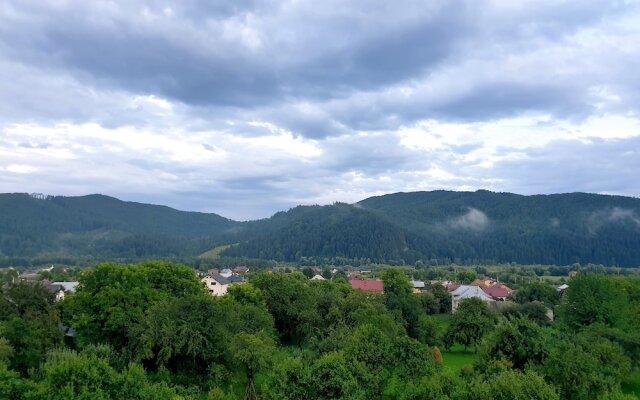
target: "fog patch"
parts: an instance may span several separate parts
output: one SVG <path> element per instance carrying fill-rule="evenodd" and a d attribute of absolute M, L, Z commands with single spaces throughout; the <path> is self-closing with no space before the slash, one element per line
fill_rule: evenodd
<path fill-rule="evenodd" d="M 468 211 L 464 214 L 455 218 L 449 219 L 448 225 L 453 228 L 458 229 L 477 231 L 482 231 L 486 229 L 489 225 L 490 221 L 489 217 L 483 212 L 477 209 L 473 208 L 468 208 Z"/>
<path fill-rule="evenodd" d="M 640 217 L 635 210 L 618 207 L 613 207 L 613 208 L 596 211 L 590 215 L 587 221 L 587 226 L 590 232 L 595 234 L 597 230 L 608 224 L 623 223 L 629 223 L 634 224 L 638 227 L 640 227 Z"/>

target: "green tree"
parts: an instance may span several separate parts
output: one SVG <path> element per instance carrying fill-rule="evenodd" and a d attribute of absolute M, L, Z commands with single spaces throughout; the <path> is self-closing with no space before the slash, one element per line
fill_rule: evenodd
<path fill-rule="evenodd" d="M 494 331 L 487 335 L 481 350 L 481 359 L 485 364 L 491 361 L 507 360 L 514 369 L 523 370 L 529 363 L 538 365 L 542 363 L 548 354 L 549 350 L 547 340 L 542 328 L 535 323 L 525 318 L 515 318 L 511 320 L 504 320 L 498 325 Z"/>
<path fill-rule="evenodd" d="M 405 322 L 405 325 L 410 336 L 415 337 L 419 318 L 422 310 L 420 306 L 420 301 L 413 293 L 411 284 L 401 268 L 386 268 L 380 275 L 384 283 L 384 299 L 388 310 L 399 310 Z"/>
<path fill-rule="evenodd" d="M 315 299 L 312 294 L 305 279 L 300 279 L 294 274 L 258 274 L 252 280 L 252 284 L 262 291 L 269 311 L 274 319 L 276 328 L 283 341 L 296 344 L 300 346 L 302 342 L 310 333 L 319 320 L 319 316 L 317 312 Z"/>
<path fill-rule="evenodd" d="M 502 313 L 505 317 L 510 318 L 525 317 L 541 326 L 548 326 L 551 322 L 548 315 L 549 310 L 547 308 L 543 303 L 537 302 L 532 302 L 530 303 L 516 304 L 503 310 Z"/>
<path fill-rule="evenodd" d="M 364 399 L 358 388 L 358 384 L 352 372 L 353 368 L 340 353 L 330 353 L 323 356 L 314 362 L 311 367 L 309 376 L 307 398 L 312 399 L 324 400 L 343 399 Z"/>
<path fill-rule="evenodd" d="M 228 289 L 226 295 L 239 303 L 244 304 L 252 304 L 258 306 L 266 306 L 265 300 L 261 290 L 255 287 L 249 283 L 238 285 L 231 285 Z"/>
<path fill-rule="evenodd" d="M 313 277 L 314 276 L 314 272 L 312 268 L 310 267 L 304 267 L 302 270 L 303 275 L 309 279 Z"/>
<path fill-rule="evenodd" d="M 273 321 L 266 308 L 213 297 L 206 295 L 167 300 L 157 303 L 149 309 L 142 320 L 132 328 L 132 338 L 129 349 L 135 359 L 144 360 L 150 367 L 157 368 L 164 367 L 173 373 L 184 376 L 195 384 L 202 384 L 202 376 L 206 375 L 212 365 L 233 366 L 234 356 L 230 349 L 232 342 L 237 343 L 247 336 L 238 336 L 235 342 L 233 340 L 236 334 L 243 333 L 257 335 L 262 339 L 274 334 Z"/>
<path fill-rule="evenodd" d="M 427 292 L 423 292 L 418 295 L 417 296 L 424 312 L 430 315 L 436 314 L 440 312 L 440 302 L 435 297 L 432 293 Z"/>
<path fill-rule="evenodd" d="M 476 273 L 470 270 L 462 270 L 456 274 L 456 280 L 461 283 L 464 284 L 468 284 L 472 282 L 476 279 Z"/>
<path fill-rule="evenodd" d="M 497 320 L 496 316 L 488 307 L 485 302 L 477 298 L 469 298 L 461 301 L 456 312 L 452 316 L 451 322 L 445 337 L 445 346 L 449 347 L 454 343 L 458 343 L 464 345 L 465 349 L 472 345 L 475 346 L 477 352 L 477 347 L 484 335 L 491 331 L 495 325 Z"/>
<path fill-rule="evenodd" d="M 560 398 L 555 387 L 545 382 L 542 376 L 532 371 L 528 371 L 524 373 L 511 370 L 506 370 L 490 377 L 490 380 L 481 380 L 477 379 L 468 386 L 462 385 L 458 388 L 455 398 L 462 400 L 560 400 Z"/>
<path fill-rule="evenodd" d="M 52 348 L 62 343 L 62 332 L 60 328 L 60 318 L 58 310 L 54 304 L 53 296 L 41 285 L 28 282 L 18 282 L 3 289 L 0 298 L 0 338 L 4 337 L 4 342 L 10 350 L 9 354 L 4 354 L 3 358 L 8 358 L 8 365 L 13 369 L 25 375 L 30 368 L 35 368 L 42 362 L 47 351 Z"/>
<path fill-rule="evenodd" d="M 585 337 L 577 337 L 573 336 L 569 339 L 563 340 L 554 340 L 554 344 L 540 371 L 545 375 L 547 380 L 559 388 L 560 393 L 563 399 L 573 400 L 591 398 L 597 398 L 619 391 L 621 382 L 630 370 L 630 362 L 619 347 L 606 340 L 585 340 Z"/>
<path fill-rule="evenodd" d="M 629 326 L 631 315 L 630 305 L 627 293 L 618 286 L 612 278 L 593 275 L 579 275 L 569 281 L 569 288 L 565 290 L 563 300 L 558 313 L 560 321 L 575 329 L 579 329 L 595 323 L 600 323 L 610 327 L 625 329 Z"/>
<path fill-rule="evenodd" d="M 440 344 L 440 331 L 438 323 L 432 318 L 425 315 L 420 317 L 418 323 L 416 333 L 416 339 L 425 344 L 430 346 L 434 346 Z"/>
<path fill-rule="evenodd" d="M 437 301 L 439 305 L 439 313 L 445 314 L 451 312 L 452 306 L 452 300 L 450 294 L 445 287 L 437 283 L 432 289 L 431 293 Z"/>
<path fill-rule="evenodd" d="M 245 372 L 247 383 L 244 399 L 249 400 L 257 399 L 254 383 L 255 373 L 269 364 L 271 354 L 275 349 L 272 337 L 263 333 L 253 334 L 241 332 L 234 335 L 231 340 L 230 349 L 234 362 L 242 368 Z"/>
<path fill-rule="evenodd" d="M 553 286 L 541 281 L 534 281 L 523 286 L 516 291 L 515 296 L 515 300 L 519 303 L 541 302 L 549 306 L 553 306 L 559 302 L 559 295 L 557 290 Z"/>
<path fill-rule="evenodd" d="M 141 320 L 146 310 L 154 303 L 165 299 L 205 294 L 204 286 L 189 267 L 162 262 L 144 262 L 136 265 L 102 264 L 93 269 L 85 272 L 79 278 L 80 284 L 75 294 L 64 301 L 65 316 L 77 331 L 77 337 L 81 344 L 96 343 L 110 343 L 116 348 L 125 348 L 129 340 L 128 330 L 136 322 Z"/>

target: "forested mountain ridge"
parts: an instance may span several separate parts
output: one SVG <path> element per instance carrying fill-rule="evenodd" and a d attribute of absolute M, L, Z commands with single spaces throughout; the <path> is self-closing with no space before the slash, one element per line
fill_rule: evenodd
<path fill-rule="evenodd" d="M 340 203 L 329 206 L 298 206 L 286 212 L 280 212 L 267 219 L 247 223 L 239 237 L 240 244 L 229 248 L 224 254 L 228 255 L 293 261 L 305 256 L 328 258 L 340 257 L 345 258 L 368 258 L 374 260 L 400 260 L 409 248 L 409 234 L 401 227 L 382 217 L 352 205 Z"/>
<path fill-rule="evenodd" d="M 440 258 L 444 256 L 451 259 L 507 262 L 555 264 L 570 264 L 576 262 L 590 262 L 611 265 L 640 266 L 640 199 L 630 197 L 577 193 L 526 196 L 509 193 L 497 193 L 482 190 L 474 192 L 460 192 L 442 191 L 399 193 L 369 198 L 358 203 L 360 207 L 371 211 L 401 226 L 422 239 L 414 246 L 422 258 Z"/>
<path fill-rule="evenodd" d="M 99 258 L 118 257 L 134 258 L 190 255 L 210 246 L 211 238 L 239 227 L 239 223 L 214 214 L 179 211 L 169 207 L 122 201 L 115 198 L 102 195 L 91 195 L 78 197 L 48 196 L 44 199 L 37 199 L 27 194 L 15 193 L 11 194 L 0 194 L 0 254 L 10 257 L 31 257 L 45 254 L 56 255 L 81 255 L 92 253 Z"/>
<path fill-rule="evenodd" d="M 474 192 L 434 191 L 426 192 L 397 193 L 365 199 L 353 205 L 337 204 L 326 206 L 297 207 L 285 213 L 278 213 L 269 219 L 248 224 L 239 239 L 240 244 L 227 250 L 226 255 L 272 258 L 278 260 L 296 261 L 300 256 L 362 258 L 369 260 L 413 263 L 417 261 L 434 259 L 464 263 L 475 262 L 508 262 L 553 264 L 592 263 L 627 266 L 640 266 L 640 200 L 635 198 L 581 193 L 524 196 L 508 193 L 497 193 L 481 190 Z"/>
<path fill-rule="evenodd" d="M 258 221 L 238 222 L 213 214 L 178 211 L 168 207 L 126 202 L 100 195 L 77 197 L 51 197 L 46 200 L 35 199 L 25 194 L 0 194 L 0 257 L 34 257 L 48 255 L 90 256 L 96 259 L 122 258 L 129 259 L 177 257 L 194 257 L 218 245 L 232 244 L 221 256 L 260 258 L 296 262 L 310 257 L 331 262 L 337 259 L 358 259 L 363 261 L 412 263 L 431 260 L 459 262 L 506 262 L 554 264 L 591 263 L 632 267 L 640 266 L 640 198 L 579 193 L 526 196 L 508 193 L 496 193 L 482 190 L 474 192 L 443 191 L 398 193 L 368 198 L 352 205 L 341 203 L 325 206 L 299 206 Z"/>

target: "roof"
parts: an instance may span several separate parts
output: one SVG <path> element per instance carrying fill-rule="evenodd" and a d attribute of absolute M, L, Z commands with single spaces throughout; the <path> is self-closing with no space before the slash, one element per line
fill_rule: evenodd
<path fill-rule="evenodd" d="M 490 296 L 494 298 L 505 298 L 510 296 L 511 292 L 507 289 L 503 287 L 497 287 L 497 285 L 492 287 L 487 288 L 483 288 L 483 291 Z"/>
<path fill-rule="evenodd" d="M 382 280 L 362 280 L 353 278 L 351 281 L 351 285 L 353 289 L 357 289 L 365 291 L 377 292 L 382 293 L 384 290 L 384 284 Z"/>
<path fill-rule="evenodd" d="M 325 278 L 318 274 L 317 274 L 311 278 L 309 279 L 312 280 L 316 281 L 319 280 L 326 280 Z"/>
<path fill-rule="evenodd" d="M 233 272 L 230 269 L 226 268 L 222 270 L 221 269 L 220 273 L 225 274 L 230 274 Z"/>
<path fill-rule="evenodd" d="M 570 286 L 565 283 L 566 284 L 563 284 L 557 287 L 557 290 L 560 291 L 567 289 Z"/>
<path fill-rule="evenodd" d="M 71 282 L 63 281 L 61 282 L 53 282 L 52 285 L 58 285 L 62 287 L 65 292 L 69 292 L 71 293 L 75 292 L 76 288 L 79 284 L 79 282 Z"/>
<path fill-rule="evenodd" d="M 468 284 L 471 286 L 478 286 L 482 288 L 486 288 L 491 286 L 492 284 L 490 279 L 479 279 L 479 278 Z"/>
<path fill-rule="evenodd" d="M 494 301 L 488 294 L 483 291 L 483 289 L 477 286 L 464 285 L 460 285 L 458 288 L 451 292 L 454 299 L 458 300 L 470 298 L 479 298 L 484 301 Z"/>
<path fill-rule="evenodd" d="M 233 276 L 226 278 L 229 283 L 241 283 L 245 282 L 245 279 L 243 277 L 239 276 Z"/>
<path fill-rule="evenodd" d="M 452 291 L 454 291 L 464 285 L 453 283 L 449 283 L 451 284 L 446 285 L 447 290 L 451 292 Z"/>
<path fill-rule="evenodd" d="M 228 278 L 226 278 L 218 273 L 212 273 L 214 274 L 209 274 L 208 277 L 214 280 L 218 283 L 222 285 L 227 285 L 231 283 Z"/>
<path fill-rule="evenodd" d="M 246 266 L 236 266 L 234 269 L 235 272 L 238 273 L 244 273 L 248 271 L 250 269 Z"/>
<path fill-rule="evenodd" d="M 419 281 L 413 280 L 411 281 L 413 288 L 424 288 L 425 286 L 425 282 L 423 281 Z"/>
<path fill-rule="evenodd" d="M 54 284 L 48 283 L 50 284 L 45 284 L 44 286 L 49 292 L 54 293 L 61 291 L 59 290 L 64 290 L 62 286 L 60 285 Z"/>

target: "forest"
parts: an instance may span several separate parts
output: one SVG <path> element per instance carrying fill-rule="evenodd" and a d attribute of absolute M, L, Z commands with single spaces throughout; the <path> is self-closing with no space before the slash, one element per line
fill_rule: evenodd
<path fill-rule="evenodd" d="M 0 266 L 35 266 L 56 263 L 71 265 L 94 265 L 103 261 L 135 262 L 146 259 L 193 260 L 214 253 L 216 257 L 257 259 L 281 262 L 297 262 L 311 257 L 319 263 L 335 263 L 337 259 L 351 264 L 388 263 L 397 265 L 422 263 L 439 265 L 453 263 L 461 265 L 501 263 L 568 265 L 576 263 L 628 267 L 640 267 L 640 200 L 636 198 L 579 193 L 525 196 L 484 191 L 468 192 L 433 191 L 429 192 L 398 193 L 366 199 L 354 204 L 337 203 L 325 206 L 299 206 L 264 219 L 244 222 L 233 221 L 214 214 L 178 211 L 167 207 L 128 202 L 101 195 L 74 197 L 55 196 L 37 199 L 25 194 L 0 194 L 0 209 L 11 211 L 0 214 Z"/>
<path fill-rule="evenodd" d="M 640 394 L 640 278 L 581 273 L 569 280 L 569 288 L 561 294 L 543 280 L 524 283 L 516 293 L 514 304 L 496 311 L 476 299 L 464 300 L 452 315 L 450 294 L 439 284 L 427 292 L 414 294 L 405 269 L 385 268 L 379 275 L 384 281 L 384 294 L 370 293 L 352 289 L 343 275 L 324 281 L 311 281 L 300 272 L 255 272 L 248 276 L 249 283 L 231 286 L 226 296 L 210 297 L 192 268 L 161 261 L 147 261 L 135 264 L 105 263 L 78 272 L 79 288 L 57 303 L 41 284 L 8 278 L 3 284 L 0 300 L 0 398 L 7 399 L 345 399 L 481 399 L 633 399 Z"/>

